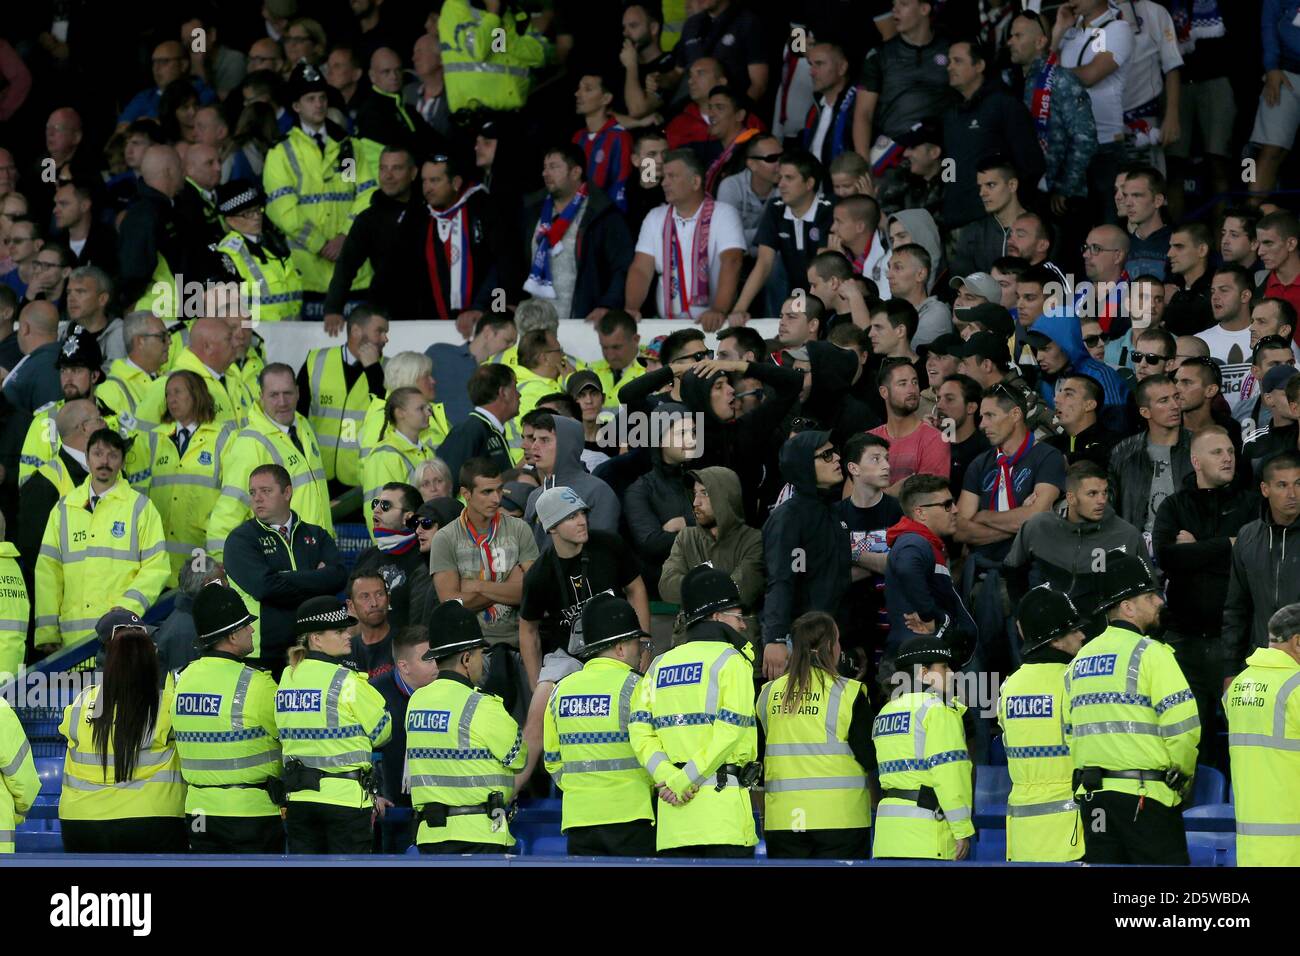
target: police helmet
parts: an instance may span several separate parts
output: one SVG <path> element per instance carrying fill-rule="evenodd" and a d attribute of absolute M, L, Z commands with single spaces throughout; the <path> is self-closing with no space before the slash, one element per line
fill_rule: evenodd
<path fill-rule="evenodd" d="M 1077 630 L 1084 631 L 1088 623 L 1068 595 L 1045 584 L 1033 588 L 1024 596 L 1017 607 L 1016 618 L 1022 637 L 1022 654 L 1027 654 L 1062 636 Z"/>
<path fill-rule="evenodd" d="M 201 588 L 193 603 L 193 615 L 196 635 L 195 646 L 200 651 L 210 648 L 245 626 L 257 621 L 257 617 L 249 612 L 239 593 L 217 581 L 212 581 Z"/>
<path fill-rule="evenodd" d="M 569 654 L 580 659 L 586 659 L 622 641 L 650 637 L 649 633 L 642 629 L 635 611 L 629 602 L 608 592 L 594 595 L 584 606 L 580 620 L 574 621 L 569 644 Z"/>
<path fill-rule="evenodd" d="M 1098 603 L 1099 609 L 1104 611 L 1127 599 L 1146 593 L 1159 592 L 1160 587 L 1146 562 L 1141 558 L 1119 549 L 1114 549 L 1104 553 L 1105 567 L 1101 577 L 1101 585 Z"/>
<path fill-rule="evenodd" d="M 681 584 L 682 608 L 687 626 L 708 617 L 712 614 L 730 609 L 740 609 L 741 603 L 738 588 L 730 576 L 706 563 L 697 566 L 686 574 Z"/>

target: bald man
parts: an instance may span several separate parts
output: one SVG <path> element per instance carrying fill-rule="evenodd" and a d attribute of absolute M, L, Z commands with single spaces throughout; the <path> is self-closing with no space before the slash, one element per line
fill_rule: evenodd
<path fill-rule="evenodd" d="M 35 221 L 47 224 L 52 213 L 55 192 L 61 179 L 80 178 L 90 182 L 99 183 L 98 164 L 90 148 L 83 150 L 79 148 L 82 142 L 82 121 L 77 111 L 69 107 L 60 107 L 51 113 L 45 125 L 45 154 L 32 165 L 23 181 L 23 190 L 29 201 L 29 216 Z"/>
<path fill-rule="evenodd" d="M 252 399 L 239 377 L 231 368 L 236 352 L 235 340 L 240 321 L 239 317 L 222 318 L 206 316 L 192 321 L 189 330 L 188 343 L 179 349 L 170 371 L 188 370 L 198 375 L 206 384 L 214 402 L 217 423 L 230 422 L 240 429 L 247 424 Z M 166 408 L 166 376 L 161 376 L 146 389 L 137 407 L 136 417 L 144 421 L 161 422 Z M 205 300 L 210 303 L 212 298 L 205 296 Z"/>
<path fill-rule="evenodd" d="M 5 396 L 14 409 L 29 416 L 37 408 L 62 397 L 55 361 L 58 355 L 58 310 L 52 303 L 43 300 L 30 303 L 20 312 L 18 326 L 18 345 L 24 357 L 5 378 L 3 387 Z M 18 431 L 25 435 L 28 419 Z M 6 434 L 16 427 L 11 423 L 6 426 Z"/>
<path fill-rule="evenodd" d="M 118 118 L 117 129 L 122 130 L 135 120 L 142 118 L 157 119 L 159 106 L 163 91 L 167 85 L 176 80 L 186 78 L 193 84 L 201 106 L 216 102 L 216 94 L 205 82 L 190 75 L 190 55 L 178 40 L 169 40 L 158 44 L 151 54 L 152 87 L 140 92 L 131 100 Z"/>
<path fill-rule="evenodd" d="M 189 147 L 183 161 L 185 183 L 175 198 L 175 208 L 186 272 L 186 281 L 202 281 L 226 276 L 221 261 L 214 248 L 225 235 L 215 201 L 215 191 L 221 179 L 221 162 L 218 151 L 213 146 L 196 143 Z"/>
<path fill-rule="evenodd" d="M 437 149 L 445 148 L 445 143 L 438 142 L 431 129 L 423 120 L 404 104 L 402 94 L 403 74 L 401 57 L 389 47 L 380 47 L 371 55 L 368 74 L 372 89 L 357 111 L 357 134 L 362 137 L 386 145 L 404 146 L 412 150 L 416 156 L 423 156 Z"/>
<path fill-rule="evenodd" d="M 119 228 L 119 290 L 125 311 L 152 311 L 167 321 L 177 315 L 172 282 L 175 273 L 184 273 L 187 266 L 174 199 L 185 184 L 180 158 L 169 145 L 153 145 L 145 151 L 141 164 L 141 181 L 136 199 L 128 209 Z"/>

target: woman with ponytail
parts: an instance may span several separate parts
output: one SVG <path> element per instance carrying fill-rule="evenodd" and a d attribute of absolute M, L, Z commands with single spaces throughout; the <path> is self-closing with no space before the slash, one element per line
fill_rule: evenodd
<path fill-rule="evenodd" d="M 872 787 L 868 775 L 876 770 L 871 735 L 871 711 L 864 685 L 836 673 L 841 654 L 839 631 L 832 616 L 823 612 L 809 612 L 796 619 L 791 628 L 792 647 L 786 673 L 761 688 L 756 708 L 761 729 L 759 753 L 764 765 L 764 828 L 769 858 L 867 859 L 870 853 Z"/>
<path fill-rule="evenodd" d="M 170 673 L 164 681 L 150 629 L 133 612 L 117 609 L 99 619 L 96 630 L 106 652 L 102 682 L 81 692 L 67 709 L 59 729 L 68 741 L 59 809 L 65 851 L 72 853 L 185 853 L 188 843 L 184 814 L 185 790 L 173 741 L 171 718 L 173 685 Z"/>
<path fill-rule="evenodd" d="M 361 458 L 362 484 L 364 491 L 363 502 L 373 502 L 386 485 L 394 482 L 417 486 L 420 472 L 426 462 L 435 459 L 434 449 L 423 435 L 430 422 L 431 406 L 428 398 L 416 387 L 403 387 L 390 392 L 386 401 L 384 425 L 376 448 Z M 364 508 L 368 529 L 374 534 L 374 516 L 372 510 Z"/>

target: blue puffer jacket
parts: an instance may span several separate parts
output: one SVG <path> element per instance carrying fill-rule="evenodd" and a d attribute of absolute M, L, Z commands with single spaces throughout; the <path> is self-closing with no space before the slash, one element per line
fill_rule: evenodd
<path fill-rule="evenodd" d="M 1129 385 L 1115 370 L 1089 355 L 1083 342 L 1079 318 L 1069 315 L 1054 313 L 1042 315 L 1031 327 L 1030 331 L 1045 335 L 1058 345 L 1069 358 L 1069 364 L 1057 374 L 1040 376 L 1037 388 L 1048 406 L 1054 408 L 1055 383 L 1064 375 L 1070 372 L 1086 374 L 1097 380 L 1104 390 L 1105 407 L 1099 411 L 1099 419 L 1104 426 L 1122 435 L 1129 431 L 1126 427 L 1127 406 L 1130 395 Z"/>

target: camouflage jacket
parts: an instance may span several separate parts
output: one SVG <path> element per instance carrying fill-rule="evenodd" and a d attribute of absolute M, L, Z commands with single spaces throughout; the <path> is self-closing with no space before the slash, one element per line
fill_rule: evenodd
<path fill-rule="evenodd" d="M 1050 110 L 1048 117 L 1045 156 L 1045 177 L 1049 191 L 1069 197 L 1087 197 L 1087 167 L 1097 148 L 1097 138 L 1091 100 L 1087 90 L 1069 70 L 1058 64 L 1052 79 Z M 1034 82 L 1046 63 L 1040 57 L 1025 69 L 1024 101 L 1033 119 Z"/>

